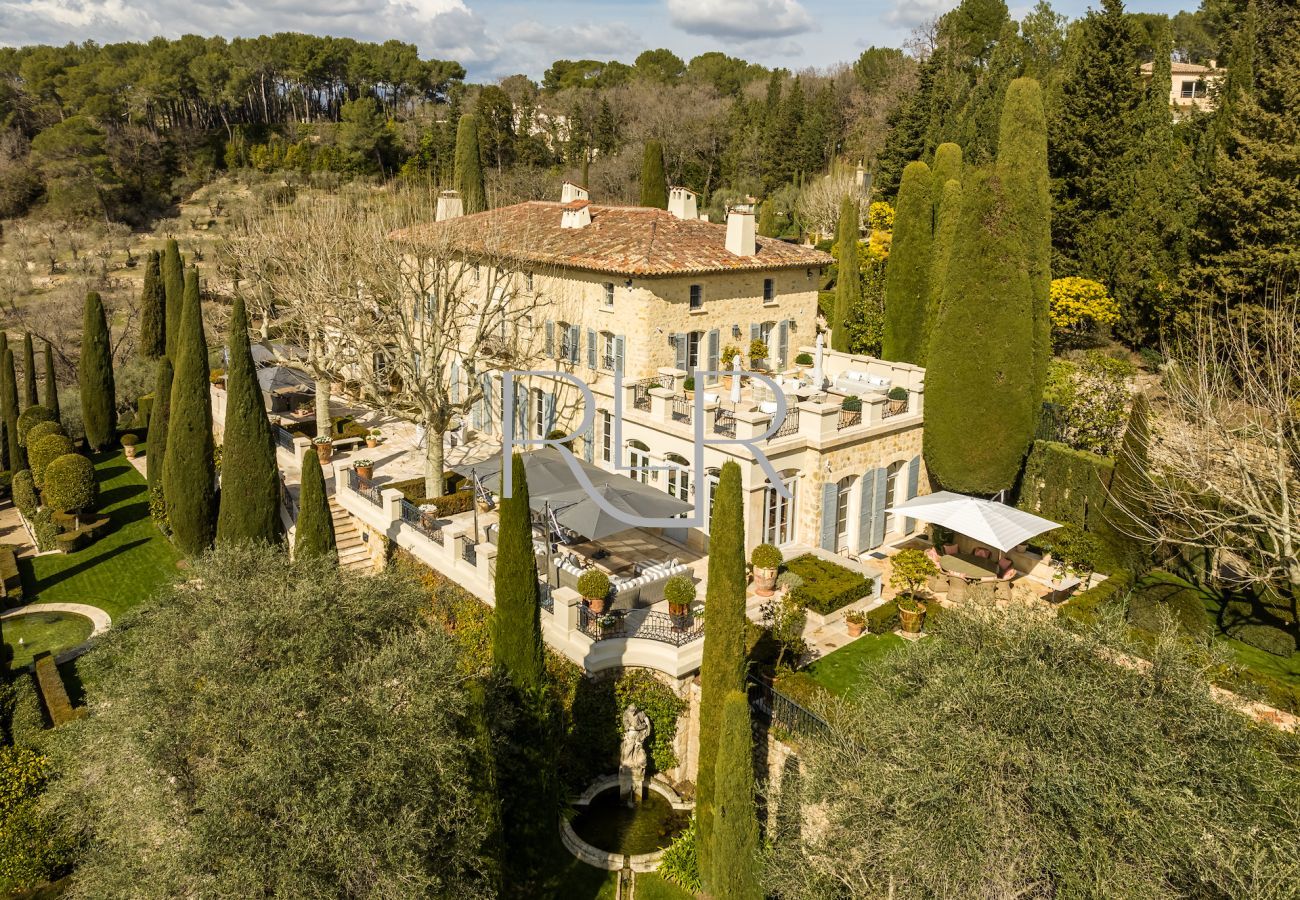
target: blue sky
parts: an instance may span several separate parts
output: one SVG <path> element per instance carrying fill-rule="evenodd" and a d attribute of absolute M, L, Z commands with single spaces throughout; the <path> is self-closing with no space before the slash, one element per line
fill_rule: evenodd
<path fill-rule="evenodd" d="M 467 66 L 472 80 L 491 80 L 520 71 L 536 79 L 555 58 L 617 58 L 629 62 L 644 48 L 667 47 L 686 59 L 704 51 L 719 50 L 768 65 L 792 68 L 822 67 L 853 59 L 870 44 L 899 46 L 914 25 L 955 5 L 958 0 L 656 0 L 524 2 L 517 0 L 123 0 L 0 0 L 0 43 L 110 41 L 192 33 L 236 36 L 290 30 L 381 40 L 396 38 L 417 43 L 425 55 L 458 59 Z M 1196 0 L 1135 0 L 1128 5 L 1133 11 L 1170 12 L 1197 6 Z M 1056 10 L 1075 18 L 1098 0 L 1054 0 Z M 1012 14 L 1021 16 L 1033 3 L 1013 0 Z"/>

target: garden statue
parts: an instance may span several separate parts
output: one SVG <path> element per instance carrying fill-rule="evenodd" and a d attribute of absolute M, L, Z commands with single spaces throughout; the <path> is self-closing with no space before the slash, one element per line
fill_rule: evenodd
<path fill-rule="evenodd" d="M 648 716 L 633 705 L 629 705 L 624 712 L 622 722 L 624 731 L 620 753 L 619 781 L 620 797 L 625 800 L 629 807 L 633 807 L 642 800 L 645 788 L 647 758 L 644 741 L 649 737 L 651 726 Z"/>

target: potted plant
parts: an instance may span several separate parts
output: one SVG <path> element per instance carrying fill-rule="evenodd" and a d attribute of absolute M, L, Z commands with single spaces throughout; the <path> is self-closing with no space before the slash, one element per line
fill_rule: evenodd
<path fill-rule="evenodd" d="M 844 616 L 844 620 L 847 630 L 849 637 L 857 637 L 863 635 L 866 625 L 866 616 L 861 612 L 855 611 L 849 613 Z"/>
<path fill-rule="evenodd" d="M 669 613 L 673 618 L 675 627 L 681 627 L 690 614 L 690 606 L 696 597 L 696 586 L 689 577 L 682 575 L 670 577 L 665 585 L 665 598 L 669 606 Z"/>
<path fill-rule="evenodd" d="M 905 633 L 915 634 L 921 632 L 926 611 L 926 605 L 914 596 L 901 594 L 897 601 L 901 628 Z"/>
<path fill-rule="evenodd" d="M 751 364 L 751 368 L 766 368 L 766 361 L 770 352 L 767 344 L 763 339 L 755 338 L 750 342 L 749 351 L 749 357 Z"/>
<path fill-rule="evenodd" d="M 755 591 L 758 596 L 768 597 L 773 594 L 779 567 L 783 561 L 783 555 L 778 548 L 770 544 L 760 544 L 752 550 L 751 559 L 753 572 Z"/>
<path fill-rule="evenodd" d="M 796 367 L 802 370 L 807 370 L 813 366 L 814 360 L 812 355 L 805 352 L 801 352 L 795 356 L 794 362 Z"/>
<path fill-rule="evenodd" d="M 925 553 L 918 549 L 907 549 L 899 552 L 890 559 L 891 567 L 890 584 L 899 590 L 898 607 L 903 629 L 910 633 L 920 632 L 926 608 L 917 596 L 928 578 L 938 574 L 939 570 Z"/>
<path fill-rule="evenodd" d="M 590 568 L 581 573 L 577 581 L 577 590 L 584 599 L 592 613 L 599 615 L 604 613 L 611 585 L 608 576 L 598 569 Z"/>
<path fill-rule="evenodd" d="M 695 387 L 695 380 L 693 376 L 687 376 L 683 382 L 683 390 L 687 399 L 693 398 Z"/>
<path fill-rule="evenodd" d="M 902 387 L 893 387 L 888 393 L 888 409 L 891 414 L 895 414 L 900 413 L 906 410 L 908 403 L 908 391 Z"/>
<path fill-rule="evenodd" d="M 378 445 L 383 434 L 379 428 L 374 428 L 370 430 L 365 439 L 367 447 L 372 449 L 378 446 Z"/>
<path fill-rule="evenodd" d="M 133 459 L 136 457 L 137 451 L 138 438 L 135 434 L 127 433 L 121 438 L 121 442 L 126 458 Z"/>
<path fill-rule="evenodd" d="M 734 366 L 734 360 L 741 353 L 736 346 L 728 344 L 722 350 L 720 356 L 720 365 L 723 370 L 732 369 Z"/>
<path fill-rule="evenodd" d="M 367 480 L 373 479 L 373 461 L 365 458 L 356 460 L 355 465 L 355 470 L 359 476 Z"/>
<path fill-rule="evenodd" d="M 322 464 L 328 463 L 332 458 L 332 451 L 333 447 L 332 440 L 329 436 L 319 436 L 313 439 L 312 443 L 317 453 L 319 460 Z"/>

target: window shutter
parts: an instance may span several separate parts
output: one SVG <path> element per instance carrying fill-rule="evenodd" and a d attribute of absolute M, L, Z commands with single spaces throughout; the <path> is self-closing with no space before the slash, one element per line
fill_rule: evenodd
<path fill-rule="evenodd" d="M 575 364 L 579 364 L 580 356 L 581 327 L 577 325 L 571 325 L 569 331 L 569 362 Z"/>
<path fill-rule="evenodd" d="M 909 461 L 907 471 L 907 482 L 906 499 L 910 500 L 917 495 L 921 457 L 919 455 L 914 457 Z M 908 518 L 904 522 L 904 533 L 911 533 L 916 524 L 914 519 Z"/>
<path fill-rule="evenodd" d="M 875 482 L 871 528 L 871 540 L 868 546 L 872 548 L 880 546 L 884 539 L 886 518 L 885 503 L 887 492 L 887 481 L 888 473 L 886 468 L 882 467 L 876 469 L 871 475 Z"/>
<path fill-rule="evenodd" d="M 598 337 L 595 330 L 588 329 L 587 334 L 587 345 L 588 349 L 587 360 L 587 368 L 594 369 L 598 368 L 598 347 L 597 343 Z"/>
<path fill-rule="evenodd" d="M 515 432 L 517 438 L 527 436 L 528 394 L 522 385 L 516 382 L 514 386 L 515 396 L 514 410 L 516 419 Z"/>
<path fill-rule="evenodd" d="M 554 330 L 554 321 L 548 320 L 545 323 L 545 348 L 544 352 L 547 357 L 555 357 Z"/>
<path fill-rule="evenodd" d="M 875 480 L 872 471 L 867 471 L 859 480 L 861 487 L 859 510 L 858 537 L 858 549 L 860 553 L 865 552 L 873 546 L 870 542 L 875 500 Z"/>
<path fill-rule="evenodd" d="M 821 543 L 821 548 L 834 553 L 836 548 L 837 501 L 838 488 L 836 483 L 828 481 L 822 485 Z"/>
<path fill-rule="evenodd" d="M 688 350 L 687 345 L 687 338 L 685 334 L 678 333 L 671 336 L 671 339 L 675 347 L 675 365 L 678 370 L 686 370 L 688 361 L 687 354 Z"/>
<path fill-rule="evenodd" d="M 788 354 L 788 334 L 789 320 L 783 320 L 777 324 L 777 344 L 776 353 L 779 367 L 783 369 L 787 366 L 788 362 L 787 358 Z"/>
<path fill-rule="evenodd" d="M 614 338 L 614 371 L 621 375 L 624 371 L 625 349 L 625 336 L 619 335 Z"/>
<path fill-rule="evenodd" d="M 594 463 L 595 436 L 591 432 L 583 437 L 584 455 L 586 462 L 590 463 Z M 593 424 L 593 432 L 595 431 L 594 422 Z"/>
<path fill-rule="evenodd" d="M 458 360 L 453 360 L 450 367 L 450 383 L 449 388 L 450 402 L 457 405 L 460 401 L 460 368 Z"/>
<path fill-rule="evenodd" d="M 761 324 L 750 323 L 750 339 L 751 343 L 756 340 L 762 340 L 762 328 Z M 744 352 L 747 360 L 748 358 L 748 348 L 745 348 Z"/>
<path fill-rule="evenodd" d="M 706 368 L 710 371 L 719 371 L 720 333 L 718 329 L 713 329 L 708 333 L 707 344 L 707 359 Z M 716 382 L 719 376 L 713 376 L 712 380 Z"/>

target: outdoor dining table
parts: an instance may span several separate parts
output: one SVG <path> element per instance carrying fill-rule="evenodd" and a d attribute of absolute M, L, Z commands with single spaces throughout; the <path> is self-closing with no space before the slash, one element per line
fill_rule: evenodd
<path fill-rule="evenodd" d="M 991 559 L 985 560 L 973 556 L 945 554 L 941 556 L 939 564 L 942 571 L 948 574 L 971 579 L 980 579 L 996 577 L 997 573 L 996 562 Z"/>

